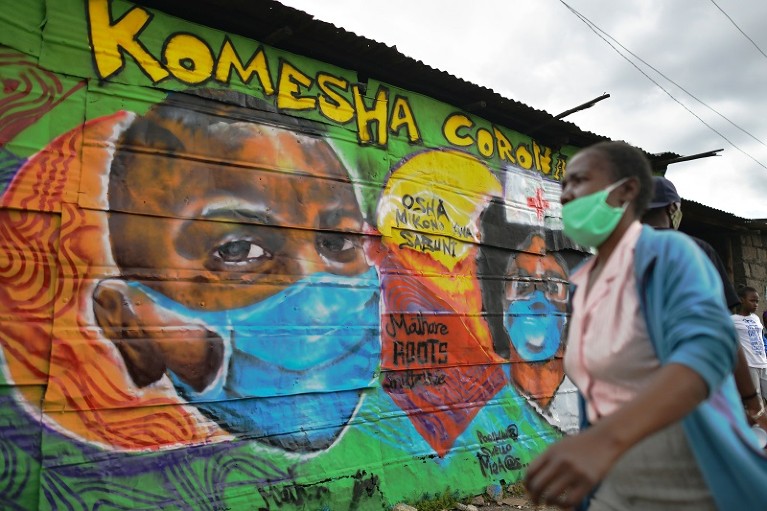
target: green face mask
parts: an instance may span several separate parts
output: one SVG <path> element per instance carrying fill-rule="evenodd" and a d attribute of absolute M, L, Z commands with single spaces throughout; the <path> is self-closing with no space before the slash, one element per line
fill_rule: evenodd
<path fill-rule="evenodd" d="M 613 207 L 606 202 L 609 193 L 623 183 L 626 178 L 614 183 L 603 190 L 573 200 L 562 206 L 563 233 L 577 243 L 586 246 L 594 248 L 599 247 L 612 233 L 620 221 L 629 203 L 625 203 L 622 207 Z"/>
<path fill-rule="evenodd" d="M 669 215 L 671 224 L 674 230 L 678 230 L 682 219 L 682 212 L 679 206 L 675 211 Z"/>

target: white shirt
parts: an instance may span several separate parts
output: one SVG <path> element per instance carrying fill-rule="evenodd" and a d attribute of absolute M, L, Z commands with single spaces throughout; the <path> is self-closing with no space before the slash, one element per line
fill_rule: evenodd
<path fill-rule="evenodd" d="M 737 332 L 739 340 L 745 354 L 747 361 L 749 367 L 758 368 L 767 368 L 767 356 L 762 336 L 762 329 L 763 327 L 759 318 L 756 314 L 751 313 L 747 317 L 736 313 L 731 316 Z"/>

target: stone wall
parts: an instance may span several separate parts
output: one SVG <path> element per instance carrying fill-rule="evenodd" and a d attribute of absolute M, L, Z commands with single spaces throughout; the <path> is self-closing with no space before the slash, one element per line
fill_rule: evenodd
<path fill-rule="evenodd" d="M 740 285 L 745 285 L 753 287 L 759 291 L 761 302 L 758 312 L 759 316 L 765 310 L 767 290 L 767 233 L 756 231 L 749 231 L 735 236 L 732 243 L 733 255 L 733 265 L 734 281 L 736 288 Z"/>

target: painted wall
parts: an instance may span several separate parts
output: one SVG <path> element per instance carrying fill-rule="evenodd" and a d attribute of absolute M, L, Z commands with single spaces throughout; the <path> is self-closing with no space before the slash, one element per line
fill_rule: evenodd
<path fill-rule="evenodd" d="M 562 238 L 558 183 L 573 147 L 554 151 L 525 136 L 429 98 L 374 81 L 360 84 L 355 73 L 116 0 L 1 0 L 0 5 L 0 333 L 2 380 L 0 387 L 0 506 L 4 509 L 380 509 L 404 499 L 449 489 L 478 494 L 489 484 L 518 481 L 526 464 L 574 423 L 574 397 L 561 369 L 568 268 L 583 256 Z"/>

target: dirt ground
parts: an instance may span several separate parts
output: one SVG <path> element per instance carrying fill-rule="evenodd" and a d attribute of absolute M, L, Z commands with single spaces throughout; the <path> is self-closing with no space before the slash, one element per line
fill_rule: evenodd
<path fill-rule="evenodd" d="M 484 500 L 484 505 L 478 505 L 479 503 L 474 504 L 479 511 L 496 511 L 527 510 L 550 511 L 560 511 L 559 508 L 540 505 L 536 506 L 532 504 L 524 497 L 505 497 L 500 505 L 490 501 L 486 497 Z"/>
<path fill-rule="evenodd" d="M 484 496 L 482 504 L 476 500 L 473 504 L 480 511 L 510 511 L 514 509 L 534 509 L 538 511 L 560 511 L 559 507 L 541 506 L 535 506 L 528 500 L 524 497 L 504 497 L 500 504 L 497 504 Z"/>

